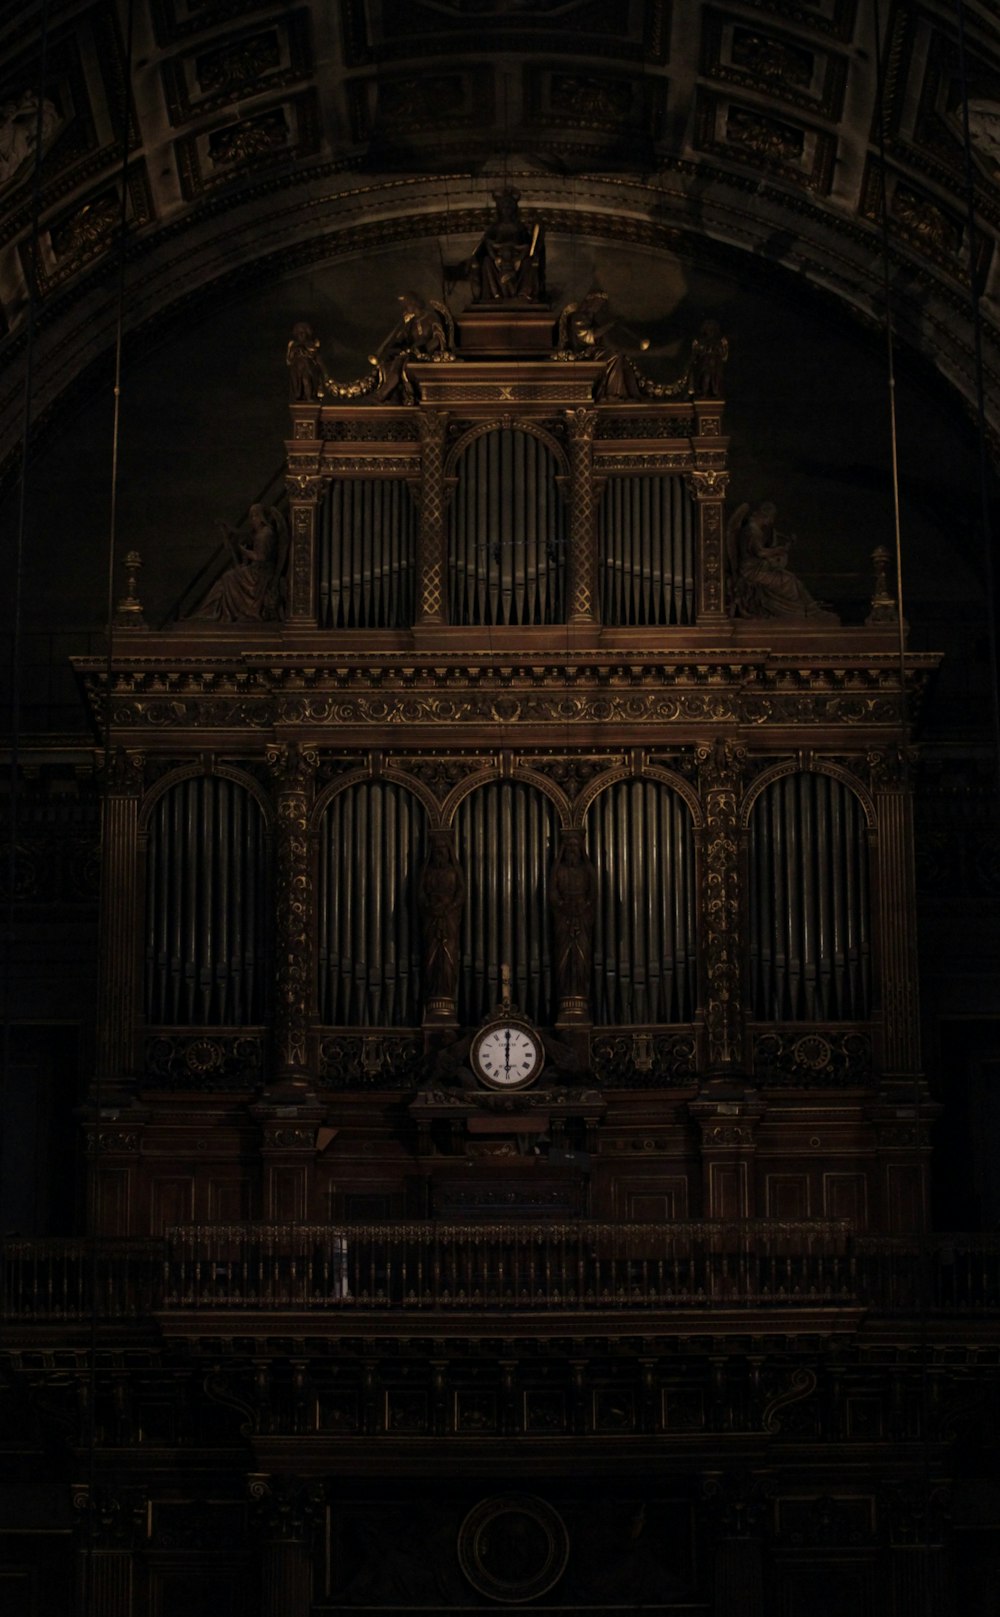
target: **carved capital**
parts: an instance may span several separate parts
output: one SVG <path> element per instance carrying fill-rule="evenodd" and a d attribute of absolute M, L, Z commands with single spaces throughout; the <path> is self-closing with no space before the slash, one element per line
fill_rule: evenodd
<path fill-rule="evenodd" d="M 872 791 L 892 791 L 905 790 L 911 786 L 918 755 L 916 748 L 892 745 L 880 750 L 868 751 L 867 760 Z"/>
<path fill-rule="evenodd" d="M 713 469 L 696 470 L 685 473 L 685 483 L 691 497 L 697 501 L 720 500 L 725 497 L 729 482 L 729 472 Z"/>
<path fill-rule="evenodd" d="M 104 788 L 110 795 L 138 799 L 144 793 L 146 756 L 142 751 L 127 750 L 119 746 L 111 753 L 106 770 L 101 771 L 101 781 Z"/>
<path fill-rule="evenodd" d="M 91 1488 L 90 1484 L 81 1482 L 71 1485 L 71 1499 L 80 1538 L 88 1548 L 106 1551 L 131 1551 L 146 1538 L 147 1498 L 145 1490 L 140 1488 L 111 1489 L 107 1487 Z"/>
<path fill-rule="evenodd" d="M 319 764 L 319 756 L 316 748 L 300 746 L 294 742 L 269 745 L 265 752 L 265 761 L 274 778 L 280 793 L 306 793 L 313 783 Z"/>
<path fill-rule="evenodd" d="M 747 757 L 747 748 L 741 743 L 722 737 L 716 737 L 712 742 L 698 745 L 695 752 L 698 768 L 700 785 L 703 793 L 723 791 L 727 794 L 739 791 Z"/>
<path fill-rule="evenodd" d="M 597 423 L 597 410 L 592 408 L 582 407 L 565 411 L 570 445 L 572 449 L 589 450 L 595 435 Z"/>
<path fill-rule="evenodd" d="M 248 1489 L 258 1527 L 266 1541 L 290 1544 L 308 1542 L 319 1521 L 324 1503 L 323 1489 L 320 1484 L 303 1482 L 296 1477 L 249 1473 Z"/>
<path fill-rule="evenodd" d="M 308 473 L 286 473 L 285 483 L 289 494 L 293 500 L 314 502 L 322 497 L 327 480 L 318 475 Z"/>

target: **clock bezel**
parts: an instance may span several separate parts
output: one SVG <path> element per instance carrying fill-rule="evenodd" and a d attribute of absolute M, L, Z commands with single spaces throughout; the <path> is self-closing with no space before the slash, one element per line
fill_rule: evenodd
<path fill-rule="evenodd" d="M 515 1093 L 531 1086 L 541 1073 L 544 1063 L 544 1049 L 541 1038 L 535 1027 L 522 1017 L 511 1014 L 504 1014 L 493 1017 L 480 1027 L 473 1040 L 470 1052 L 472 1066 L 477 1079 L 494 1093 Z M 536 1052 L 535 1064 L 528 1075 L 511 1083 L 499 1082 L 489 1076 L 480 1064 L 479 1051 L 483 1040 L 492 1033 L 508 1027 L 524 1034 L 529 1038 Z"/>

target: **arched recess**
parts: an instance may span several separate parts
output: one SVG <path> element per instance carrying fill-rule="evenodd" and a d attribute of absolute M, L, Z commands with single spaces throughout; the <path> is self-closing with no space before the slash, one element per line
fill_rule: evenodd
<path fill-rule="evenodd" d="M 555 805 L 542 791 L 521 781 L 492 781 L 463 796 L 456 813 L 458 859 L 465 873 L 468 895 L 462 919 L 458 1012 L 462 1023 L 475 1023 L 487 1016 L 500 999 L 501 968 L 505 963 L 511 967 L 512 996 L 523 1013 L 542 1024 L 552 1021 L 554 995 L 548 902 L 548 878 L 555 851 L 558 821 Z"/>
<path fill-rule="evenodd" d="M 818 767 L 805 771 L 788 764 L 757 781 L 743 808 L 744 823 L 748 825 L 748 911 L 749 1007 L 757 1021 L 859 1021 L 871 1017 L 873 936 L 869 840 L 875 812 L 868 798 L 839 769 Z"/>
<path fill-rule="evenodd" d="M 147 1025 L 170 1027 L 238 1027 L 259 1025 L 267 1018 L 271 933 L 270 826 L 260 785 L 238 771 L 222 767 L 208 774 L 187 769 L 164 778 L 145 801 L 139 825 L 145 854 L 144 1019 Z"/>
<path fill-rule="evenodd" d="M 426 854 L 427 814 L 419 798 L 401 781 L 353 780 L 326 798 L 317 825 L 316 937 L 318 1012 L 321 1026 L 416 1026 L 422 1013 L 422 954 L 418 897 L 420 874 Z"/>
<path fill-rule="evenodd" d="M 542 624 L 563 622 L 565 614 L 567 511 L 559 480 L 565 473 L 564 457 L 548 436 L 524 422 L 473 430 L 462 440 L 448 466 L 455 479 L 448 510 L 449 616 L 453 624 Z"/>
<path fill-rule="evenodd" d="M 697 887 L 693 816 L 685 795 L 661 779 L 618 780 L 593 796 L 586 817 L 587 845 L 598 878 L 594 939 L 593 1013 L 599 1024 L 662 1024 L 691 1022 L 697 1004 Z"/>
<path fill-rule="evenodd" d="M 414 615 L 417 537 L 420 517 L 405 478 L 332 478 L 321 505 L 317 549 L 317 612 L 321 628 L 399 628 L 412 626 Z"/>

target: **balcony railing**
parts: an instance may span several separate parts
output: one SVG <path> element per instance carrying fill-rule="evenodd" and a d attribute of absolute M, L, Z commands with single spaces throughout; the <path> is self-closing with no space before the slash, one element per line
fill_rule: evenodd
<path fill-rule="evenodd" d="M 97 1321 L 138 1323 L 183 1312 L 471 1313 L 650 1312 L 854 1308 L 888 1316 L 986 1316 L 1000 1314 L 1000 1236 L 852 1237 L 847 1222 L 741 1222 L 484 1224 L 400 1223 L 325 1225 L 209 1225 L 172 1228 L 163 1240 L 7 1240 L 0 1248 L 0 1320 L 7 1323 Z"/>

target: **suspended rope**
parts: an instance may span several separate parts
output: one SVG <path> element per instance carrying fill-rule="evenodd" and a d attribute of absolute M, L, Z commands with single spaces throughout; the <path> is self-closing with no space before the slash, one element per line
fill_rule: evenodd
<path fill-rule="evenodd" d="M 990 476 L 985 397 L 982 333 L 981 298 L 976 269 L 977 228 L 975 206 L 974 174 L 970 125 L 964 0 L 957 0 L 958 57 L 962 107 L 965 195 L 968 240 L 969 288 L 972 313 L 978 441 L 979 484 L 988 611 L 987 617 L 989 645 L 995 780 L 997 792 L 1000 798 L 1000 668 L 998 660 L 997 603 L 989 491 Z"/>
<path fill-rule="evenodd" d="M 134 0 L 128 0 L 121 114 L 120 208 L 117 229 L 118 272 L 117 276 L 113 381 L 113 403 L 105 624 L 106 645 L 102 798 L 102 832 L 108 818 L 113 751 L 112 718 L 113 629 L 115 618 L 115 577 L 118 533 L 121 412 L 121 391 L 127 258 L 129 133 L 132 117 L 131 77 L 134 23 Z M 82 1579 L 81 1617 L 87 1617 L 93 1608 L 94 1560 L 93 1524 L 95 1520 L 97 1414 L 97 1361 L 99 1274 L 102 1239 L 97 1229 L 100 1213 L 101 1122 L 104 1100 L 105 1037 L 99 1024 L 93 1089 L 92 1196 L 89 1212 L 91 1267 L 90 1363 L 86 1443 L 88 1458 L 88 1521 Z M 100 1016 L 105 1011 L 104 988 L 99 989 Z M 99 949 L 103 970 L 108 970 L 104 946 Z M 107 928 L 107 917 L 102 908 L 101 928 Z"/>

